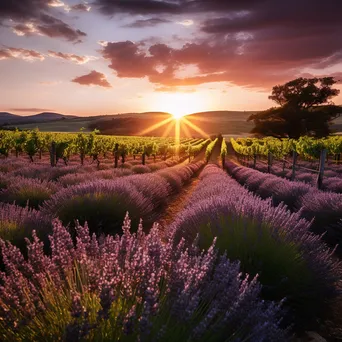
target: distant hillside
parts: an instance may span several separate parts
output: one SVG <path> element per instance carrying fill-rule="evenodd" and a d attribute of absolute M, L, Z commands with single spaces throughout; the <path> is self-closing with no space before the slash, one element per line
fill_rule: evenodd
<path fill-rule="evenodd" d="M 96 128 L 103 134 L 116 135 L 144 135 L 157 136 L 168 135 L 170 136 L 175 134 L 175 123 L 170 114 L 163 112 L 127 113 L 97 116 L 81 117 L 56 113 L 42 113 L 25 117 L 5 112 L 0 113 L 0 125 L 5 125 L 5 127 L 17 127 L 20 129 L 33 129 L 38 128 L 42 131 L 61 132 L 78 132 L 83 126 L 88 132 Z M 220 133 L 227 136 L 247 136 L 253 127 L 253 122 L 247 122 L 247 118 L 256 111 L 211 111 L 196 113 L 186 116 L 186 120 L 191 123 L 188 126 L 183 119 L 180 129 L 181 136 L 202 136 L 204 133 L 209 135 Z M 335 120 L 332 128 L 337 132 L 342 132 L 342 117 Z M 165 125 L 157 125 L 165 121 Z"/>
<path fill-rule="evenodd" d="M 37 123 L 61 120 L 75 118 L 78 116 L 59 114 L 60 113 L 47 112 L 26 116 L 22 116 L 6 112 L 0 112 L 0 125 L 2 126 L 7 125 L 22 124 Z"/>
<path fill-rule="evenodd" d="M 246 122 L 247 118 L 254 112 L 221 111 L 206 112 L 196 113 L 186 116 L 186 120 L 182 120 L 180 128 L 182 136 L 201 136 L 221 133 L 227 135 L 246 135 L 253 128 L 253 123 Z M 171 118 L 169 113 L 152 112 L 154 113 L 128 114 L 113 116 L 109 118 L 102 118 L 90 124 L 90 129 L 99 129 L 103 134 L 122 135 L 153 135 L 157 136 L 164 135 L 174 135 L 176 121 L 172 120 L 164 125 L 159 126 L 158 124 Z M 150 128 L 155 127 L 154 130 Z M 188 125 L 186 121 L 190 123 Z"/>

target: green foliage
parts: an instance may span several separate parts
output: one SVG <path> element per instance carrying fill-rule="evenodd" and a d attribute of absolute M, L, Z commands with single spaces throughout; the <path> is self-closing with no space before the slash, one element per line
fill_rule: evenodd
<path fill-rule="evenodd" d="M 318 137 L 327 136 L 330 132 L 329 124 L 331 120 L 341 115 L 342 111 L 341 107 L 333 105 L 330 100 L 339 94 L 340 90 L 332 88 L 337 81 L 332 77 L 326 77 L 324 78 L 298 78 L 282 85 L 278 85 L 273 88 L 272 94 L 269 98 L 277 103 L 280 107 L 270 109 L 251 115 L 247 121 L 254 121 L 255 127 L 251 132 L 258 134 L 279 137 L 299 138 L 300 136 L 307 135 Z"/>
<path fill-rule="evenodd" d="M 328 154 L 335 155 L 342 153 L 342 136 L 331 136 L 326 138 L 318 139 L 312 137 L 304 136 L 297 140 L 284 138 L 282 139 L 278 139 L 269 137 L 261 139 L 253 138 L 249 138 L 245 139 L 241 138 L 237 139 L 231 139 L 231 143 L 234 150 L 239 154 L 246 156 L 262 155 L 267 156 L 270 152 L 274 157 L 281 159 L 289 155 L 293 151 L 295 151 L 305 159 L 318 159 L 322 150 L 326 149 Z"/>
<path fill-rule="evenodd" d="M 219 140 L 217 137 L 215 140 L 214 140 L 207 146 L 205 154 L 206 160 L 208 162 L 215 146 L 216 144 Z"/>

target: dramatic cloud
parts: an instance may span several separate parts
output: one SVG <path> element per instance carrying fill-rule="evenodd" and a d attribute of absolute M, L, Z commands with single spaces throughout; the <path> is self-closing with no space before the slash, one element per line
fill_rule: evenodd
<path fill-rule="evenodd" d="M 192 26 L 194 23 L 194 21 L 189 19 L 181 21 L 179 21 L 176 23 L 183 26 Z"/>
<path fill-rule="evenodd" d="M 13 32 L 20 36 L 35 35 L 42 35 L 54 38 L 63 38 L 69 41 L 76 42 L 81 42 L 86 35 L 84 32 L 73 28 L 63 21 L 53 16 L 50 12 L 54 10 L 55 7 L 61 7 L 66 5 L 61 1 L 57 0 L 45 1 L 47 0 L 16 0 L 6 1 L 0 1 L 0 25 L 5 20 L 11 20 L 11 24 Z"/>
<path fill-rule="evenodd" d="M 44 112 L 53 112 L 55 111 L 50 109 L 34 108 L 10 108 L 12 109 L 8 109 L 8 111 L 19 112 L 39 112 L 37 113 Z"/>
<path fill-rule="evenodd" d="M 136 28 L 153 27 L 162 24 L 170 23 L 171 21 L 166 19 L 154 18 L 149 18 L 151 19 L 146 19 L 136 20 L 135 22 L 122 26 L 125 27 L 132 28 Z"/>
<path fill-rule="evenodd" d="M 60 0 L 49 0 L 48 2 L 48 6 L 53 7 L 65 7 L 66 5 Z"/>
<path fill-rule="evenodd" d="M 91 10 L 91 6 L 90 6 L 86 3 L 82 3 L 72 6 L 71 7 L 72 11 L 73 10 L 84 12 L 89 12 Z"/>
<path fill-rule="evenodd" d="M 84 64 L 92 60 L 95 60 L 96 58 L 97 57 L 89 56 L 80 56 L 75 54 L 71 54 L 59 52 L 57 52 L 49 50 L 48 53 L 48 54 L 50 57 L 62 59 L 73 62 L 77 64 Z"/>
<path fill-rule="evenodd" d="M 81 84 L 82 85 L 97 85 L 103 87 L 110 88 L 111 86 L 109 82 L 107 81 L 106 76 L 102 73 L 101 73 L 94 70 L 89 73 L 89 74 L 78 77 L 72 80 L 72 82 Z"/>
<path fill-rule="evenodd" d="M 341 18 L 342 2 L 334 0 L 305 0 L 301 1 L 295 0 L 282 1 L 275 4 L 273 0 L 233 0 L 229 1 L 215 0 L 147 0 L 141 1 L 95 0 L 94 4 L 103 14 L 112 15 L 129 14 L 133 16 L 158 16 L 158 21 L 169 20 L 186 25 L 194 24 L 192 20 L 183 18 L 193 18 L 199 26 L 197 34 L 182 47 L 178 48 L 156 43 L 145 44 L 128 41 L 109 43 L 103 49 L 102 54 L 110 63 L 109 67 L 114 70 L 119 77 L 147 78 L 153 83 L 163 87 L 191 86 L 211 82 L 228 82 L 247 87 L 268 88 L 276 83 L 288 80 L 300 74 L 303 68 L 320 69 L 332 67 L 342 63 L 342 22 Z M 177 77 L 177 70 L 194 64 L 198 69 L 198 74 L 183 78 Z M 145 25 L 144 20 L 138 19 L 133 25 Z"/>
<path fill-rule="evenodd" d="M 30 61 L 30 62 L 39 60 L 42 61 L 45 59 L 44 55 L 36 51 L 20 48 L 16 48 L 10 47 L 12 48 L 8 48 L 0 50 L 0 60 L 11 59 L 21 59 L 26 61 Z"/>
<path fill-rule="evenodd" d="M 240 85 L 247 86 L 260 86 L 255 84 L 256 80 L 263 86 L 269 86 L 278 80 L 286 80 L 289 76 L 288 74 L 280 75 L 279 67 L 268 65 L 268 74 L 262 69 L 256 68 L 252 60 L 248 56 L 240 55 L 236 53 L 239 47 L 239 42 L 233 41 L 228 44 L 219 45 L 217 44 L 213 45 L 208 42 L 197 44 L 186 44 L 182 48 L 178 49 L 171 48 L 163 44 L 156 44 L 149 47 L 148 51 L 144 50 L 142 45 L 136 44 L 130 41 L 125 42 L 109 43 L 103 48 L 102 53 L 103 57 L 111 62 L 109 67 L 115 71 L 118 77 L 141 78 L 147 77 L 153 83 L 167 87 L 190 86 L 213 82 L 233 82 Z M 196 66 L 199 71 L 198 75 L 188 77 L 180 78 L 176 76 L 177 72 L 185 66 L 191 66 Z"/>

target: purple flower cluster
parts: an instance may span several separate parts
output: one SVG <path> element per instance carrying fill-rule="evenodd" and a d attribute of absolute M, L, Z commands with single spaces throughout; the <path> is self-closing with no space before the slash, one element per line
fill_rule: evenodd
<path fill-rule="evenodd" d="M 15 203 L 21 206 L 25 206 L 28 204 L 30 207 L 38 209 L 38 207 L 54 193 L 58 190 L 58 186 L 52 182 L 44 181 L 37 179 L 26 178 L 17 176 L 18 177 L 13 177 L 9 176 L 8 184 L 6 188 L 0 191 L 0 200 L 4 202 L 11 203 Z"/>
<path fill-rule="evenodd" d="M 342 193 L 342 167 L 337 165 L 330 164 L 326 166 L 327 168 L 324 172 L 324 177 L 322 187 L 323 190 L 328 191 Z M 296 171 L 295 180 L 298 181 L 309 184 L 310 185 L 316 187 L 317 181 L 317 173 L 311 172 L 308 171 L 299 167 Z M 271 174 L 287 179 L 291 179 L 292 173 L 291 166 L 287 163 L 285 168 L 282 166 L 283 162 L 274 162 L 271 169 Z M 260 162 L 256 162 L 256 169 L 261 172 L 267 173 L 268 169 L 267 165 Z M 310 169 L 314 169 L 318 170 L 318 165 L 314 165 L 311 163 L 306 163 L 301 160 L 300 166 Z M 253 168 L 253 164 L 249 163 L 248 166 Z"/>
<path fill-rule="evenodd" d="M 119 231 L 121 225 L 120 221 L 126 211 L 130 212 L 133 222 L 137 223 L 141 217 L 149 224 L 153 223 L 155 209 L 166 203 L 168 196 L 174 192 L 179 191 L 184 184 L 203 166 L 203 162 L 184 166 L 178 166 L 172 167 L 153 173 L 118 178 L 114 180 L 106 180 L 90 181 L 77 185 L 65 188 L 56 193 L 42 205 L 42 211 L 52 217 L 58 217 L 65 224 L 73 223 L 76 219 L 83 223 L 87 222 L 93 231 L 98 233 L 105 232 L 115 233 Z M 98 171 L 102 175 L 111 171 Z M 118 172 L 127 171 L 125 170 L 119 170 Z"/>
<path fill-rule="evenodd" d="M 230 262 L 225 255 L 218 257 L 213 245 L 205 252 L 200 252 L 195 244 L 186 247 L 183 240 L 176 245 L 171 241 L 166 244 L 161 240 L 158 227 L 154 225 L 149 234 L 145 235 L 140 224 L 136 234 L 130 233 L 130 220 L 126 215 L 122 236 L 107 236 L 98 241 L 95 236 L 90 236 L 88 227 L 77 225 L 76 247 L 66 228 L 58 221 L 54 222 L 53 234 L 50 238 L 51 256 L 44 255 L 42 244 L 33 231 L 33 242 L 28 242 L 28 260 L 24 258 L 17 248 L 8 243 L 0 241 L 6 273 L 1 273 L 0 302 L 0 334 L 5 341 L 16 341 L 18 336 L 23 340 L 80 340 L 85 337 L 94 340 L 120 340 L 124 339 L 146 341 L 160 340 L 165 341 L 216 341 L 229 340 L 233 342 L 251 340 L 260 342 L 275 341 L 288 341 L 287 333 L 279 328 L 279 317 L 281 310 L 278 305 L 258 299 L 261 287 L 256 278 L 251 280 L 240 273 L 238 262 Z"/>
<path fill-rule="evenodd" d="M 15 245 L 20 247 L 24 246 L 24 238 L 32 235 L 32 231 L 36 230 L 38 235 L 43 238 L 49 233 L 49 229 L 51 226 L 51 220 L 49 220 L 40 213 L 40 212 L 33 209 L 25 208 L 10 204 L 0 203 L 0 238 L 4 240 L 8 240 Z"/>
<path fill-rule="evenodd" d="M 320 191 L 310 185 L 299 182 L 286 180 L 270 174 L 266 174 L 253 169 L 238 166 L 231 162 L 225 163 L 228 171 L 240 184 L 245 185 L 252 191 L 264 198 L 271 198 L 274 204 L 277 205 L 282 202 L 286 204 L 291 211 L 298 211 L 302 216 L 308 220 L 313 220 L 311 228 L 314 232 L 321 234 L 327 232 L 323 239 L 333 247 L 342 241 L 340 232 L 336 230 L 337 224 L 342 218 L 342 194 L 337 193 Z M 341 247 L 338 247 L 337 252 L 342 253 Z"/>
<path fill-rule="evenodd" d="M 250 273 L 260 273 L 260 281 L 264 286 L 265 295 L 278 300 L 287 296 L 287 304 L 301 324 L 306 320 L 310 322 L 318 316 L 327 303 L 337 295 L 335 286 L 340 277 L 340 264 L 332 259 L 331 252 L 322 241 L 320 237 L 309 232 L 310 223 L 301 217 L 301 213 L 292 213 L 282 204 L 276 207 L 272 205 L 271 199 L 264 200 L 254 195 L 245 188 L 241 186 L 216 165 L 208 165 L 200 175 L 201 180 L 188 202 L 185 209 L 180 213 L 168 229 L 168 236 L 177 242 L 184 238 L 190 243 L 198 234 L 199 244 L 203 247 L 208 247 L 208 243 L 213 237 L 217 237 L 217 245 L 222 251 L 226 251 L 229 258 L 241 260 L 241 268 Z"/>

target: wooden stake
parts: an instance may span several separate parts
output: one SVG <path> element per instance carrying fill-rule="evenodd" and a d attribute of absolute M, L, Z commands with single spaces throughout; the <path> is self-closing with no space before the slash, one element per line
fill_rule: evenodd
<path fill-rule="evenodd" d="M 320 189 L 322 188 L 322 186 L 324 174 L 325 161 L 326 161 L 327 150 L 325 149 L 321 151 L 319 167 L 319 172 L 317 180 L 317 188 Z"/>

